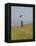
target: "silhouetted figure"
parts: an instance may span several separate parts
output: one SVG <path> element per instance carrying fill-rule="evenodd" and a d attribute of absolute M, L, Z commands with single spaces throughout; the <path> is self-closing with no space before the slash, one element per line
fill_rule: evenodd
<path fill-rule="evenodd" d="M 23 21 L 21 21 L 21 27 L 23 27 Z"/>
<path fill-rule="evenodd" d="M 23 21 L 21 21 L 21 27 L 23 27 Z M 20 19 L 22 16 L 24 15 L 20 15 Z"/>

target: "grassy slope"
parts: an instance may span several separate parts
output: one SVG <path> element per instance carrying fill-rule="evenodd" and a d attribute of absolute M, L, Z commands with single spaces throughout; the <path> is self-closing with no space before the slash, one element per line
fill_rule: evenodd
<path fill-rule="evenodd" d="M 32 39 L 32 25 L 30 24 L 25 24 L 22 28 L 19 24 L 19 26 L 15 26 L 11 28 L 11 39 L 14 40 L 20 39 L 18 40 L 23 39 Z"/>

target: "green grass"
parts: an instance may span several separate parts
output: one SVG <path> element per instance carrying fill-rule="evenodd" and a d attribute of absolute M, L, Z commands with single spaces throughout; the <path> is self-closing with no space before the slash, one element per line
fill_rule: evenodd
<path fill-rule="evenodd" d="M 11 40 L 15 40 L 26 39 L 32 39 L 32 24 L 26 24 L 22 27 L 19 25 L 11 27 Z"/>

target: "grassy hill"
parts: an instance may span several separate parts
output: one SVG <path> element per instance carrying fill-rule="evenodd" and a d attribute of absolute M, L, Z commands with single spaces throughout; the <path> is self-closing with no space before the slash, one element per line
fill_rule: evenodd
<path fill-rule="evenodd" d="M 32 39 L 32 24 L 24 24 L 22 28 L 20 25 L 19 25 L 11 27 L 11 40 L 15 40 L 26 39 Z"/>

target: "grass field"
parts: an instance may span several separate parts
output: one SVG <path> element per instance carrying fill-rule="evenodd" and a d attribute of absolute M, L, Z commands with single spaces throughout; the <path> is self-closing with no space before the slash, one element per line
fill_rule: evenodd
<path fill-rule="evenodd" d="M 32 39 L 32 24 L 24 24 L 24 26 L 22 27 L 19 25 L 11 27 L 11 40 L 16 40 L 27 39 Z"/>

